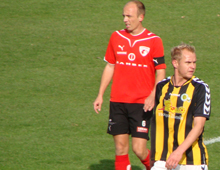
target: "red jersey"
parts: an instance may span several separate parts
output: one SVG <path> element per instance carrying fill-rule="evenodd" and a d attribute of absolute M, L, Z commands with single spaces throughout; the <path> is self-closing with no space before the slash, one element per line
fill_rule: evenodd
<path fill-rule="evenodd" d="M 112 34 L 109 42 L 104 60 L 111 64 L 115 64 L 115 67 L 112 84 L 110 101 L 114 102 L 129 103 L 144 103 L 145 99 L 149 96 L 154 87 L 155 83 L 155 73 L 156 69 L 165 69 L 166 67 L 164 60 L 164 55 L 163 44 L 161 38 L 153 33 L 149 32 L 148 30 L 144 29 L 144 31 L 138 35 L 132 36 L 126 29 L 124 30 L 117 31 Z"/>

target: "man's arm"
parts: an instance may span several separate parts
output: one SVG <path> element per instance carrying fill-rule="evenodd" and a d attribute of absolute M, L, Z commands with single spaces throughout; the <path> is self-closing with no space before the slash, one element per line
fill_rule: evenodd
<path fill-rule="evenodd" d="M 156 87 L 157 83 L 165 78 L 165 69 L 158 69 L 160 70 L 156 70 L 156 75 L 155 84 L 153 89 L 151 93 L 147 98 L 145 101 L 144 107 L 144 111 L 146 112 L 152 110 L 155 104 L 155 97 Z"/>
<path fill-rule="evenodd" d="M 107 63 L 104 69 L 101 80 L 99 91 L 98 95 L 93 104 L 95 112 L 98 113 L 99 113 L 100 110 L 101 112 L 101 108 L 103 101 L 103 96 L 105 91 L 113 76 L 114 70 L 114 65 L 112 64 Z"/>
<path fill-rule="evenodd" d="M 176 168 L 180 160 L 182 159 L 183 153 L 185 153 L 187 149 L 191 146 L 192 146 L 193 142 L 195 142 L 198 137 L 200 136 L 203 131 L 206 120 L 206 118 L 204 117 L 195 117 L 194 120 L 194 126 L 187 136 L 183 143 L 170 155 L 166 162 L 166 166 L 168 169 L 172 169 Z"/>

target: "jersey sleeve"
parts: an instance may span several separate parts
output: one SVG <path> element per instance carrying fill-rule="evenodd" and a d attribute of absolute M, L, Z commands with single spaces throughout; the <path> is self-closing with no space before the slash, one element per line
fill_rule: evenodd
<path fill-rule="evenodd" d="M 198 91 L 196 91 L 196 96 L 197 94 L 196 101 L 197 99 L 194 112 L 194 116 L 196 117 L 200 116 L 203 117 L 207 117 L 205 118 L 209 119 L 211 112 L 211 106 L 210 93 L 210 89 L 208 85 L 206 84 L 202 84 L 201 86 L 200 84 Z"/>
<path fill-rule="evenodd" d="M 164 56 L 164 50 L 162 41 L 160 37 L 156 38 L 155 37 L 154 46 L 153 55 L 153 59 L 155 67 L 155 69 L 165 69 L 166 67 Z"/>
<path fill-rule="evenodd" d="M 158 84 L 156 85 L 155 100 L 155 105 L 156 107 L 159 102 L 160 98 L 160 97 L 162 93 L 162 89 L 166 83 L 167 84 L 169 82 L 171 77 L 166 77 L 168 78 L 161 80 L 163 81 L 158 82 Z"/>
<path fill-rule="evenodd" d="M 107 48 L 105 55 L 104 60 L 105 61 L 111 64 L 115 64 L 116 60 L 113 46 L 114 38 L 114 33 L 113 33 L 110 38 Z"/>

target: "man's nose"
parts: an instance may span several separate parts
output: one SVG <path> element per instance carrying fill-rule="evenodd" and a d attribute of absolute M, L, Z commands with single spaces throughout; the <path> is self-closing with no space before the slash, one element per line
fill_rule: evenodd
<path fill-rule="evenodd" d="M 127 22 L 128 21 L 128 17 L 125 16 L 124 18 L 124 22 Z"/>

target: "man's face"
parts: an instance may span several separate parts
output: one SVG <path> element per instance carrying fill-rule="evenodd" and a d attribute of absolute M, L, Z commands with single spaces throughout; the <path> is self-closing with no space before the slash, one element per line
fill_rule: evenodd
<path fill-rule="evenodd" d="M 127 3 L 129 4 L 125 5 L 123 12 L 124 22 L 128 31 L 132 34 L 137 34 L 141 32 L 139 32 L 140 30 L 140 26 L 142 29 L 142 25 L 141 22 L 143 19 L 143 15 L 139 15 L 138 17 L 138 10 L 136 4 L 132 3 Z"/>
<path fill-rule="evenodd" d="M 196 54 L 189 51 L 185 49 L 182 52 L 182 58 L 178 61 L 176 61 L 176 67 L 178 72 L 178 76 L 181 78 L 186 79 L 190 79 L 193 75 L 195 73 L 196 65 Z"/>

